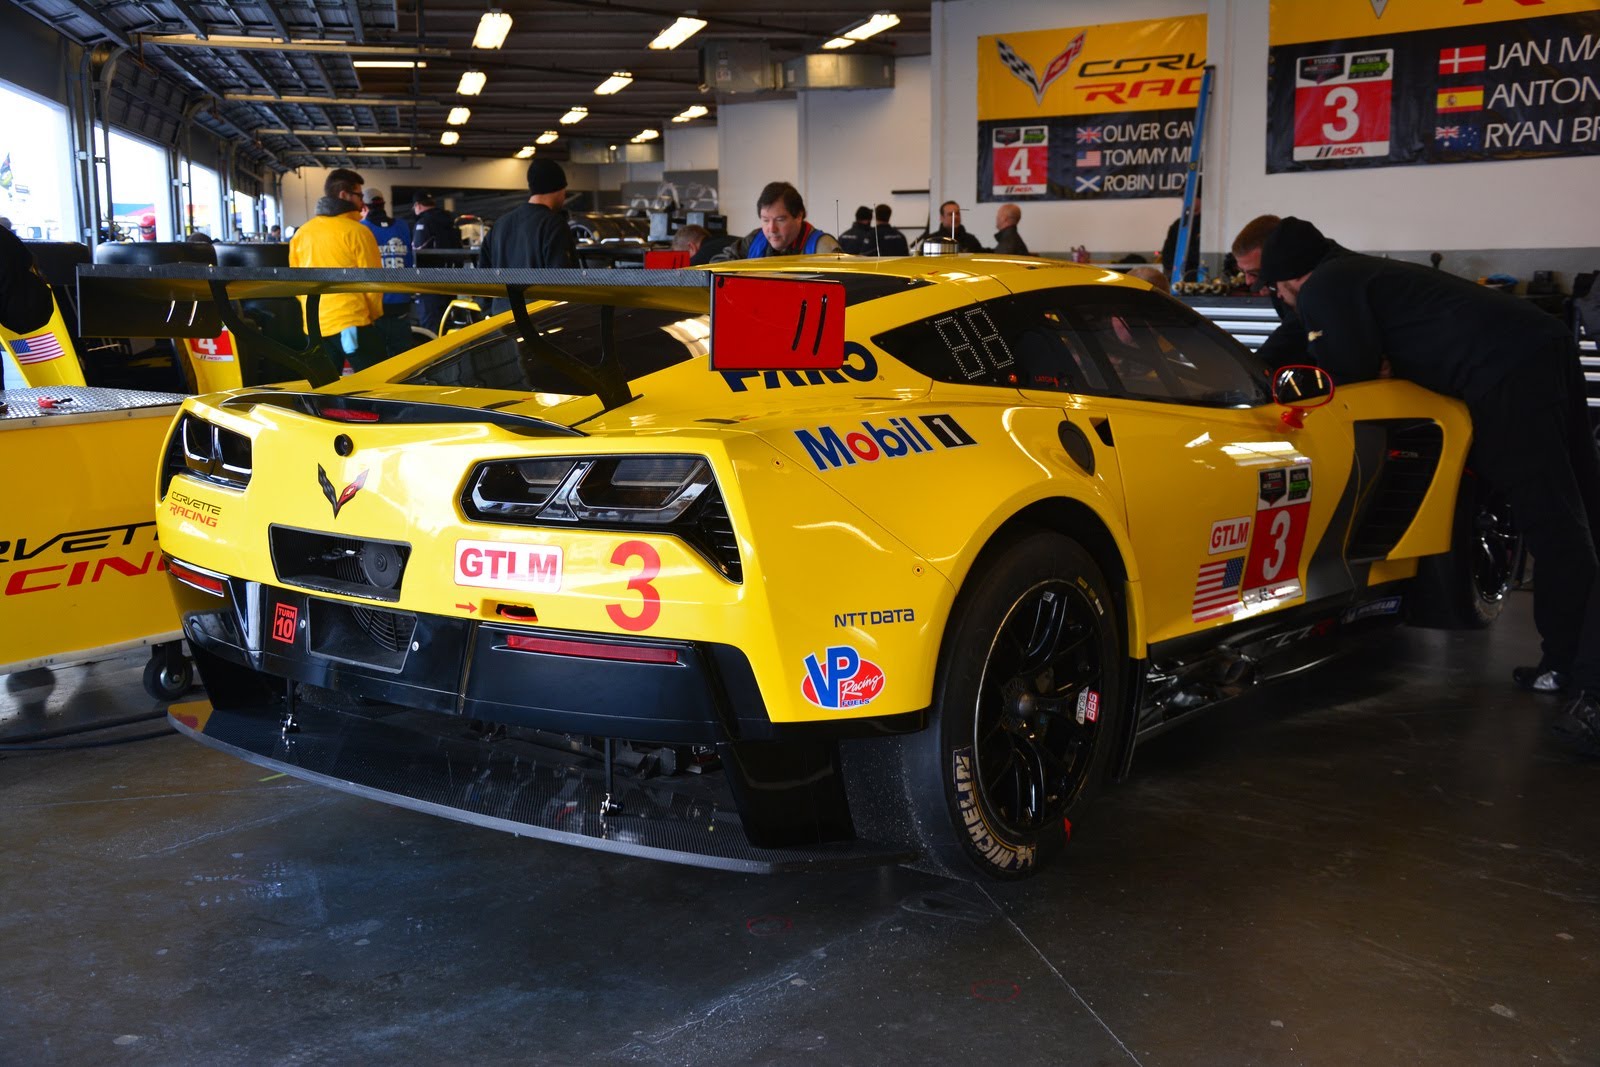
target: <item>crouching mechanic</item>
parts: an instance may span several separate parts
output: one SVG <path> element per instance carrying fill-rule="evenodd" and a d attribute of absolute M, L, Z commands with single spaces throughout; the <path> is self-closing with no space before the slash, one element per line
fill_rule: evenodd
<path fill-rule="evenodd" d="M 1540 663 L 1514 669 L 1513 682 L 1525 690 L 1569 690 L 1573 697 L 1551 729 L 1558 739 L 1579 752 L 1600 757 L 1600 568 L 1593 533 L 1600 521 L 1600 459 L 1588 423 L 1584 385 L 1574 337 L 1560 320 L 1513 297 L 1434 269 L 1347 252 L 1327 239 L 1308 221 L 1286 217 L 1263 243 L 1260 278 L 1300 315 L 1311 357 L 1339 383 L 1393 376 L 1464 401 L 1472 418 L 1472 468 L 1506 496 L 1535 561 L 1534 620 L 1543 642 Z"/>
<path fill-rule="evenodd" d="M 819 230 L 806 221 L 806 212 L 802 197 L 791 184 L 784 182 L 771 182 L 762 191 L 756 205 L 762 226 L 715 255 L 712 262 L 760 258 L 772 256 L 841 252 L 841 247 L 834 237 Z"/>

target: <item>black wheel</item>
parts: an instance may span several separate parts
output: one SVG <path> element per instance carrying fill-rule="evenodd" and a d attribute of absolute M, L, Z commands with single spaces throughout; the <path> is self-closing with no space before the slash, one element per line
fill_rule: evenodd
<path fill-rule="evenodd" d="M 1507 502 L 1469 471 L 1464 477 L 1457 499 L 1450 552 L 1421 559 L 1417 574 L 1406 597 L 1408 623 L 1418 626 L 1447 629 L 1482 629 L 1498 618 L 1514 579 L 1522 543 Z"/>
<path fill-rule="evenodd" d="M 904 745 L 906 785 L 920 842 L 932 860 L 951 874 L 976 870 L 997 878 L 1026 877 L 1065 842 L 1073 822 L 1084 813 L 1106 773 L 1122 716 L 1124 663 L 1117 608 L 1099 566 L 1081 546 L 1058 533 L 1038 532 L 1021 537 L 974 571 L 954 609 L 942 649 L 932 724 Z"/>
<path fill-rule="evenodd" d="M 177 649 L 156 648 L 146 665 L 143 674 L 143 686 L 154 699 L 165 701 L 173 701 L 185 694 L 194 682 L 194 672 L 192 662 Z"/>

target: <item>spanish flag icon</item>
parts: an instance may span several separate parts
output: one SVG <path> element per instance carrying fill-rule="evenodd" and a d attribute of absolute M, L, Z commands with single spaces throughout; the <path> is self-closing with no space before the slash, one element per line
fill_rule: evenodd
<path fill-rule="evenodd" d="M 1459 86 L 1461 87 L 1442 88 L 1437 91 L 1436 109 L 1439 113 L 1483 110 L 1483 97 L 1484 91 L 1482 86 Z"/>

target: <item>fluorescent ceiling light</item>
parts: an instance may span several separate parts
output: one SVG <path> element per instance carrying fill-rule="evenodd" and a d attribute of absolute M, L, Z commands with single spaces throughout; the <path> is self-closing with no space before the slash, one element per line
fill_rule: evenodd
<path fill-rule="evenodd" d="M 588 111 L 586 107 L 578 106 L 574 106 L 559 120 L 561 124 L 575 124 L 587 117 Z"/>
<path fill-rule="evenodd" d="M 486 74 L 481 71 L 465 71 L 461 77 L 455 92 L 461 95 L 479 95 L 486 84 Z"/>
<path fill-rule="evenodd" d="M 822 45 L 823 49 L 840 49 L 849 47 L 854 43 L 862 41 L 900 24 L 900 17 L 890 12 L 879 12 L 841 31 L 841 35 Z"/>
<path fill-rule="evenodd" d="M 532 145 L 522 147 L 515 155 L 516 159 L 526 159 L 532 157 L 536 152 L 536 146 Z"/>
<path fill-rule="evenodd" d="M 536 145 L 546 145 L 552 143 L 558 139 L 559 135 L 558 131 L 552 130 L 545 130 L 536 140 Z"/>
<path fill-rule="evenodd" d="M 351 65 L 356 68 L 377 69 L 375 68 L 398 69 L 427 68 L 427 62 L 414 60 L 354 60 Z"/>
<path fill-rule="evenodd" d="M 470 118 L 471 112 L 469 108 L 460 106 L 451 108 L 447 117 L 447 123 L 451 125 L 462 125 L 468 122 Z"/>
<path fill-rule="evenodd" d="M 484 49 L 499 49 L 503 44 L 512 26 L 512 18 L 510 14 L 498 11 L 491 11 L 484 14 L 481 18 L 472 42 L 472 47 Z"/>
<path fill-rule="evenodd" d="M 638 134 L 630 139 L 630 143 L 644 143 L 659 138 L 661 131 L 654 129 L 644 129 Z"/>
<path fill-rule="evenodd" d="M 689 122 L 704 116 L 708 113 L 708 109 L 704 106 L 696 104 L 690 106 L 672 118 L 672 122 L 678 123 Z"/>
<path fill-rule="evenodd" d="M 684 16 L 678 18 L 675 23 L 663 31 L 647 46 L 655 50 L 667 50 L 674 49 L 707 25 L 705 20 Z"/>
<path fill-rule="evenodd" d="M 413 151 L 412 147 L 404 146 L 363 146 L 349 150 L 354 154 L 379 153 L 408 153 Z"/>
<path fill-rule="evenodd" d="M 440 140 L 443 145 L 455 145 L 459 140 L 459 133 L 454 130 L 446 131 L 441 134 Z"/>
<path fill-rule="evenodd" d="M 594 94 L 599 95 L 612 95 L 631 84 L 633 77 L 631 73 L 619 71 L 614 73 L 594 89 Z"/>

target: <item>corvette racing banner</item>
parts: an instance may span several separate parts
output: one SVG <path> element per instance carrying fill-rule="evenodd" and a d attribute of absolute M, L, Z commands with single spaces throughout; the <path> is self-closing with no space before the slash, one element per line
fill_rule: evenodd
<path fill-rule="evenodd" d="M 1197 16 L 1005 34 L 978 38 L 978 200 L 1057 200 L 1181 196 L 1205 61 L 1206 18 Z"/>
<path fill-rule="evenodd" d="M 1600 154 L 1600 0 L 1330 0 L 1314 5 L 1295 0 L 1271 0 L 1269 39 L 1267 166 L 1269 172 L 1537 158 Z"/>

